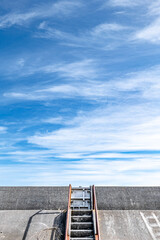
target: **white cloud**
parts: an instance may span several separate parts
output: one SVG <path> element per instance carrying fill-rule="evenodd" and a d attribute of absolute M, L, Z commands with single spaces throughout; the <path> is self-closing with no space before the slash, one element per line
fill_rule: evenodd
<path fill-rule="evenodd" d="M 29 20 L 34 18 L 38 16 L 39 14 L 35 12 L 29 12 L 31 13 L 17 14 L 13 13 L 5 15 L 6 16 L 1 16 L 0 19 L 0 28 L 4 28 L 9 27 L 16 24 L 20 25 Z"/>
<path fill-rule="evenodd" d="M 111 31 L 120 31 L 126 29 L 126 27 L 116 23 L 102 23 L 104 24 L 97 25 L 91 32 L 92 35 L 97 35 L 95 36 L 107 33 Z"/>
<path fill-rule="evenodd" d="M 134 37 L 132 38 L 138 40 L 147 41 L 152 43 L 159 44 L 160 42 L 160 18 L 157 19 L 152 23 L 148 26 L 136 32 Z"/>
<path fill-rule="evenodd" d="M 123 37 L 123 41 L 127 38 L 125 37 L 129 30 L 130 29 L 126 26 L 121 25 L 117 23 L 111 23 L 105 22 L 94 27 L 90 29 L 86 29 L 85 31 L 74 34 L 65 32 L 49 27 L 46 22 L 42 22 L 39 27 L 39 31 L 35 36 L 35 37 L 52 39 L 56 38 L 62 41 L 61 45 L 62 44 L 75 47 L 79 47 L 84 48 L 84 47 L 91 48 L 96 48 L 105 50 L 112 50 L 120 41 Z M 108 41 L 111 39 L 116 41 L 112 42 Z"/>
<path fill-rule="evenodd" d="M 143 27 L 136 31 L 137 32 L 133 34 L 133 40 L 137 40 L 149 42 L 155 44 L 159 44 L 160 42 L 160 36 L 159 38 L 160 32 L 160 2 L 157 0 L 153 1 L 149 1 L 145 0 L 147 1 L 142 3 L 145 7 L 144 13 L 144 17 L 146 24 L 147 25 Z"/>
<path fill-rule="evenodd" d="M 61 15 L 68 15 L 72 13 L 73 11 L 81 6 L 82 6 L 81 2 L 70 1 L 64 0 L 65 1 L 60 1 L 56 3 L 50 5 L 44 4 L 45 5 L 38 7 L 40 8 L 36 8 L 24 13 L 10 13 L 0 17 L 0 28 L 4 28 L 9 27 L 13 25 L 22 25 L 27 22 L 30 21 L 31 21 L 37 18 L 47 18 Z"/>
<path fill-rule="evenodd" d="M 153 67 L 152 67 L 143 71 L 138 71 L 140 72 L 130 74 L 116 83 L 116 86 L 119 90 L 124 91 L 138 91 L 139 93 L 139 97 L 141 97 L 145 99 L 149 99 L 152 100 L 157 99 L 158 101 L 160 94 L 160 65 L 158 65 Z"/>
<path fill-rule="evenodd" d="M 75 98 L 82 98 L 94 101 L 100 101 L 105 102 L 107 101 L 107 97 L 114 97 L 119 98 L 121 95 L 121 91 L 124 91 L 125 85 L 125 83 L 121 83 L 119 88 L 116 89 L 116 84 L 118 88 L 118 84 L 114 83 L 114 81 L 108 82 L 89 80 L 84 80 L 80 82 L 76 82 L 70 81 L 72 82 L 56 85 L 49 85 L 51 86 L 41 88 L 31 92 L 30 90 L 26 90 L 19 92 L 7 92 L 3 94 L 4 98 L 10 100 L 8 99 L 17 100 L 25 100 L 34 101 L 32 100 L 38 101 L 42 100 L 43 101 L 50 101 L 54 99 Z"/>
<path fill-rule="evenodd" d="M 149 158 L 139 159 L 138 158 L 134 160 L 129 159 L 125 161 L 123 160 L 117 161 L 95 160 L 96 159 L 90 160 L 70 161 L 70 163 L 67 161 L 55 161 L 51 163 L 40 164 L 38 165 L 33 163 L 31 168 L 30 164 L 11 166 L 1 166 L 0 171 L 0 179 L 1 185 L 12 185 L 10 186 L 19 185 L 35 185 L 39 186 L 58 185 L 62 185 L 66 186 L 72 183 L 73 186 L 85 185 L 89 185 L 94 184 L 103 186 L 106 185 L 114 186 L 116 185 L 121 186 L 132 185 L 155 186 L 160 180 L 160 176 L 159 172 L 160 166 L 160 161 L 153 156 Z"/>
<path fill-rule="evenodd" d="M 53 118 L 48 118 L 43 120 L 44 123 L 57 124 L 58 124 L 62 123 L 63 119 L 62 117 L 55 117 Z"/>
<path fill-rule="evenodd" d="M 153 15 L 154 16 L 158 15 L 159 17 L 160 13 L 160 1 L 159 0 L 155 0 L 153 1 L 149 1 L 148 11 L 148 15 Z"/>
<path fill-rule="evenodd" d="M 12 65 L 8 71 L 9 72 L 9 76 L 14 74 L 15 75 L 20 77 L 32 75 L 37 73 L 52 74 L 56 74 L 64 79 L 84 80 L 89 79 L 96 79 L 102 69 L 101 64 L 96 61 L 93 59 L 86 59 L 88 58 L 79 61 L 69 62 L 64 62 L 48 64 L 43 64 L 43 63 L 38 65 L 33 61 L 30 59 L 26 59 L 20 58 L 22 59 L 14 59 L 14 61 L 10 63 Z"/>
<path fill-rule="evenodd" d="M 43 71 L 47 73 L 58 73 L 63 77 L 71 78 L 76 79 L 93 78 L 97 77 L 97 67 L 95 61 L 91 59 L 87 59 L 77 62 L 75 62 L 67 64 L 63 64 L 51 65 L 46 66 L 41 68 L 40 71 Z"/>
<path fill-rule="evenodd" d="M 91 81 L 86 83 L 85 82 L 77 83 L 56 85 L 41 89 L 30 92 L 29 90 L 26 92 L 8 92 L 3 94 L 3 96 L 7 99 L 28 100 L 32 100 L 40 101 L 38 100 L 48 101 L 61 98 L 61 99 L 66 98 L 84 98 L 97 101 L 98 100 L 103 100 L 107 95 L 107 89 L 105 89 L 105 84 Z"/>
<path fill-rule="evenodd" d="M 110 0 L 108 4 L 109 4 L 116 7 L 116 6 L 125 7 L 131 7 L 136 6 L 142 3 L 142 0 L 133 0 L 135 1 L 129 0 Z M 143 0 L 143 4 L 144 2 L 146 0 Z"/>
<path fill-rule="evenodd" d="M 125 92 L 128 96 L 130 98 L 148 99 L 152 100 L 159 99 L 160 93 L 160 66 L 155 66 L 149 69 L 135 73 L 129 74 L 116 79 L 106 80 L 104 75 L 103 68 L 98 69 L 98 64 L 95 64 L 94 61 L 86 60 L 85 61 L 68 64 L 56 65 L 52 65 L 41 68 L 36 71 L 42 71 L 50 73 L 58 73 L 63 79 L 61 84 L 57 84 L 46 86 L 40 87 L 32 91 L 28 90 L 20 91 L 13 91 L 4 93 L 3 97 L 10 99 L 37 100 L 42 100 L 47 101 L 58 98 L 71 98 L 82 97 L 86 99 L 94 100 L 99 101 L 107 101 L 107 97 L 111 97 L 117 100 L 123 97 Z M 66 78 L 68 83 L 64 82 Z M 101 77 L 103 81 L 99 80 Z"/>
<path fill-rule="evenodd" d="M 0 134 L 3 133 L 5 133 L 7 131 L 7 127 L 1 126 L 0 127 Z"/>
<path fill-rule="evenodd" d="M 147 106 L 130 106 L 126 105 L 121 105 L 114 107 L 114 111 L 111 106 L 111 108 L 101 109 L 88 113 L 80 115 L 77 119 L 73 119 L 73 124 L 74 125 L 62 128 L 59 130 L 44 134 L 35 135 L 28 139 L 29 143 L 35 144 L 42 147 L 46 147 L 53 150 L 59 154 L 72 152 L 72 153 L 91 154 L 92 152 L 124 150 L 159 150 L 160 134 L 160 125 L 159 116 L 156 110 L 152 106 L 147 108 Z"/>
<path fill-rule="evenodd" d="M 23 58 L 19 58 L 21 59 L 18 59 L 17 63 L 18 67 L 23 67 L 25 63 L 25 60 Z"/>

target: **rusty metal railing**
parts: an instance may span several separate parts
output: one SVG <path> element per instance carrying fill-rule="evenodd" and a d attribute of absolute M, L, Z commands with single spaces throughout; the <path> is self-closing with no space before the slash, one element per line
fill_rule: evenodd
<path fill-rule="evenodd" d="M 94 230 L 95 240 L 100 240 L 100 233 L 99 229 L 98 214 L 97 204 L 96 195 L 95 187 L 93 184 L 92 188 L 93 202 L 93 216 Z"/>
<path fill-rule="evenodd" d="M 65 240 L 70 240 L 70 227 L 71 213 L 70 204 L 71 206 L 71 190 L 72 188 L 70 183 L 69 187 L 68 200 L 68 205 L 66 219 L 66 227 L 65 236 Z"/>

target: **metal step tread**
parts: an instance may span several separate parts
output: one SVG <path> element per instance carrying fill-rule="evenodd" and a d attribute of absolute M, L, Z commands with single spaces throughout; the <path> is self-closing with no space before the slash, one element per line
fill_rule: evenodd
<path fill-rule="evenodd" d="M 73 222 L 70 224 L 78 224 L 76 225 L 80 224 L 78 225 L 83 224 L 93 224 L 93 222 Z"/>
<path fill-rule="evenodd" d="M 86 229 L 75 230 L 71 229 L 71 232 L 87 232 L 85 233 L 91 232 L 92 234 L 93 230 L 92 228 L 91 230 L 89 229 L 90 230 Z"/>
<path fill-rule="evenodd" d="M 87 237 L 89 238 L 84 237 L 78 238 L 80 237 L 76 238 L 78 237 L 73 237 L 69 239 L 72 240 L 94 240 L 94 237 Z"/>
<path fill-rule="evenodd" d="M 91 222 L 75 222 L 71 223 L 71 230 L 93 230 L 93 223 Z"/>
<path fill-rule="evenodd" d="M 78 211 L 71 212 L 71 216 L 74 217 L 72 216 L 77 216 L 79 217 L 82 216 L 80 217 L 85 216 L 83 217 L 88 216 L 92 216 L 92 212 L 87 212 L 82 210 L 78 210 Z"/>
<path fill-rule="evenodd" d="M 85 197 L 81 196 L 83 197 L 78 196 L 76 197 L 71 197 L 71 200 L 90 200 L 90 197 Z"/>
<path fill-rule="evenodd" d="M 89 237 L 85 236 L 81 237 L 77 236 L 72 236 L 71 235 L 70 240 L 72 239 L 77 240 L 95 240 L 94 236 L 87 236 Z"/>
<path fill-rule="evenodd" d="M 75 218 L 76 219 L 81 218 L 79 219 L 84 219 L 82 218 L 86 219 L 88 218 L 88 219 L 92 218 L 92 215 L 78 215 L 74 216 L 75 215 L 71 216 L 71 219 Z"/>
<path fill-rule="evenodd" d="M 92 216 L 88 216 L 82 217 L 84 216 L 76 217 L 78 216 L 73 216 L 72 218 L 71 216 L 71 221 L 72 223 L 79 222 L 85 222 L 83 223 L 88 222 L 92 221 Z"/>
<path fill-rule="evenodd" d="M 74 213 L 78 212 L 85 213 L 92 213 L 92 210 L 73 210 L 70 212 Z"/>
<path fill-rule="evenodd" d="M 90 208 L 87 207 L 83 207 L 85 206 L 81 207 L 76 207 L 71 205 L 72 210 L 86 210 Z"/>
<path fill-rule="evenodd" d="M 71 219 L 75 218 L 76 219 L 81 218 L 79 219 L 92 219 L 92 215 L 78 215 L 74 216 L 75 215 L 71 216 Z M 89 221 L 90 221 L 91 220 L 89 220 Z"/>

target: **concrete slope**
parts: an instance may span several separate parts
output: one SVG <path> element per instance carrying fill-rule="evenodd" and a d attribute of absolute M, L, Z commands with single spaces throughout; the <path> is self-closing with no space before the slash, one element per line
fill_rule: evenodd
<path fill-rule="evenodd" d="M 52 240 L 64 240 L 65 224 L 66 215 L 64 211 L 42 210 L 44 211 L 38 210 L 8 210 L 6 211 L 0 211 L 0 239 L 3 240 Z"/>
<path fill-rule="evenodd" d="M 96 192 L 98 208 L 100 210 L 156 210 L 160 209 L 160 187 L 96 187 Z"/>
<path fill-rule="evenodd" d="M 67 209 L 68 199 L 68 187 L 0 187 L 0 210 L 17 210 L 52 209 Z M 98 208 L 100 210 L 156 210 L 160 209 L 160 187 L 96 187 L 96 192 Z"/>
<path fill-rule="evenodd" d="M 108 210 L 102 211 L 104 210 L 100 210 L 99 213 L 99 218 L 100 230 L 101 240 L 159 240 L 160 238 L 160 211 L 150 211 L 128 210 L 111 210 L 113 211 Z M 153 217 L 153 215 L 156 216 L 156 221 Z"/>
<path fill-rule="evenodd" d="M 23 210 L 48 209 L 67 209 L 68 199 L 68 187 L 0 187 L 0 210 Z"/>

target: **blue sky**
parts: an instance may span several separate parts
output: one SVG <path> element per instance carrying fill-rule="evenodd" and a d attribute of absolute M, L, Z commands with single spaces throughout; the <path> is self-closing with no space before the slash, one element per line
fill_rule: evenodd
<path fill-rule="evenodd" d="M 102 185 L 159 185 L 160 179 L 160 2 L 149 0 L 88 0 L 61 0 L 57 1 L 27 0 L 0 0 L 0 7 L 0 185 L 69 185 L 87 185 L 91 184 Z"/>

